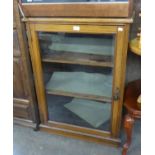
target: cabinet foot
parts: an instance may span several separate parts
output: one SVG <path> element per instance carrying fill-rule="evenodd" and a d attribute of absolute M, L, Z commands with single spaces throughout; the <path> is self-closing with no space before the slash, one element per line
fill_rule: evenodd
<path fill-rule="evenodd" d="M 122 155 L 126 155 L 131 143 L 132 133 L 133 126 L 134 122 L 134 118 L 132 117 L 128 114 L 125 116 L 124 123 L 124 128 L 127 138 L 125 144 L 124 143 L 123 148 Z"/>

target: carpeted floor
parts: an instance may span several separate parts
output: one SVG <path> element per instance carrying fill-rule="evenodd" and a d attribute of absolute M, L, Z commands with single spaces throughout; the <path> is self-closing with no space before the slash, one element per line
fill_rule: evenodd
<path fill-rule="evenodd" d="M 36 132 L 31 129 L 32 128 L 27 128 L 15 125 L 14 126 L 14 136 L 13 140 L 14 144 L 14 155 L 121 155 L 121 148 L 114 148 L 106 145 L 102 145 L 83 141 L 64 137 L 45 133 L 46 132 L 39 132 L 41 131 Z M 133 134 L 133 139 L 132 144 L 128 152 L 128 155 L 140 155 L 141 153 L 141 134 L 140 129 L 141 131 L 141 125 L 140 121 L 136 121 L 135 124 Z M 121 138 L 122 136 L 122 142 L 124 142 L 124 134 L 122 130 L 121 134 L 122 132 Z"/>

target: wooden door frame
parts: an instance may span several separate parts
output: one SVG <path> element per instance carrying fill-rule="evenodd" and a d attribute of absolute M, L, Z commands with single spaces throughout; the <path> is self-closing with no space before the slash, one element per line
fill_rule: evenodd
<path fill-rule="evenodd" d="M 120 137 L 119 136 L 121 124 L 122 110 L 123 103 L 124 85 L 125 79 L 126 61 L 127 53 L 128 43 L 129 25 L 130 24 L 127 24 L 123 26 L 118 26 L 118 31 L 116 37 L 116 49 L 115 55 L 116 53 L 115 60 L 114 71 L 113 90 L 113 94 L 118 87 L 119 91 L 119 100 L 115 101 L 113 99 L 113 106 L 112 108 L 113 110 L 112 115 L 113 113 L 112 120 L 112 129 L 111 136 L 114 138 Z M 114 94 L 113 95 L 114 97 Z"/>

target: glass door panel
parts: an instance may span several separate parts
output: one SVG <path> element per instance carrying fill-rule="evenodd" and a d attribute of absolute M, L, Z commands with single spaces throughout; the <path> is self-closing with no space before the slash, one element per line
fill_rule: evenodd
<path fill-rule="evenodd" d="M 87 99 L 83 99 L 79 98 L 62 96 L 58 95 L 52 95 L 46 94 L 48 107 L 48 117 L 50 121 L 53 121 L 62 123 L 66 123 L 72 125 L 76 125 L 82 127 L 90 128 L 93 129 L 97 129 L 106 131 L 110 131 L 111 119 L 111 106 L 109 103 L 96 101 L 91 100 Z"/>
<path fill-rule="evenodd" d="M 100 66 L 113 67 L 114 47 L 114 40 L 115 40 L 113 35 L 93 35 L 77 34 L 57 33 L 39 33 L 40 45 L 42 53 L 42 58 L 44 62 L 57 62 L 61 63 L 78 64 L 88 65 L 95 66 Z"/>
<path fill-rule="evenodd" d="M 62 64 L 52 63 L 43 63 L 44 79 L 46 94 L 49 120 L 64 123 L 86 127 L 96 129 L 104 130 L 108 131 L 110 130 L 111 116 L 111 106 L 112 98 L 111 100 L 112 92 L 112 79 L 113 69 L 111 68 L 94 67 L 79 65 Z"/>
<path fill-rule="evenodd" d="M 48 120 L 53 121 L 74 125 L 107 131 L 110 131 L 111 119 L 112 91 L 114 58 L 115 40 L 115 35 L 101 35 L 79 34 L 55 33 L 50 33 L 38 32 L 42 62 L 44 82 L 45 88 L 47 105 L 48 109 Z"/>

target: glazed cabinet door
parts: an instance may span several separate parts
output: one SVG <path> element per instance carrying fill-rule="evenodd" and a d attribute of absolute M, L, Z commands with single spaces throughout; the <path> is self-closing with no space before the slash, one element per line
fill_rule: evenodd
<path fill-rule="evenodd" d="M 106 137 L 111 138 L 118 138 L 121 118 L 122 96 L 123 75 L 124 66 L 122 66 L 124 59 L 124 53 L 123 52 L 125 48 L 123 42 L 126 38 L 127 27 L 123 26 L 108 26 L 86 25 L 66 25 L 44 24 L 29 24 L 27 27 L 29 31 L 29 42 L 31 49 L 31 58 L 33 65 L 39 108 L 41 120 L 41 124 L 50 127 L 51 130 L 62 134 L 64 130 L 69 134 L 73 136 L 79 136 L 103 139 Z"/>

